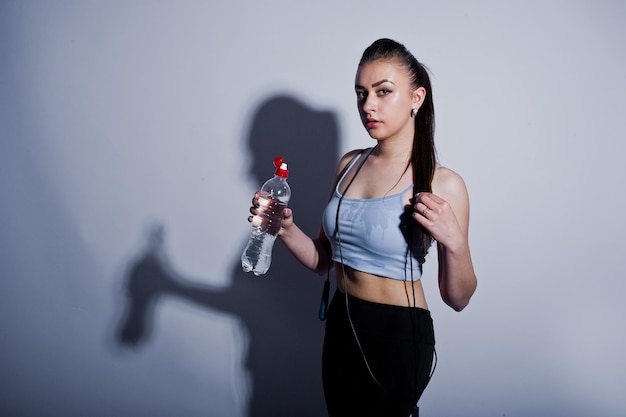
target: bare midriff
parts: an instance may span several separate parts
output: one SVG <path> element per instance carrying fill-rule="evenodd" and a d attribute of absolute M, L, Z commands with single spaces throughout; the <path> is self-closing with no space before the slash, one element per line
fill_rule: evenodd
<path fill-rule="evenodd" d="M 347 290 L 348 294 L 360 299 L 377 303 L 401 306 L 413 306 L 425 309 L 428 309 L 421 281 L 417 280 L 413 282 L 409 281 L 403 281 L 370 274 L 360 271 L 335 263 L 335 270 L 337 278 L 337 286 L 338 290 L 345 293 L 347 283 Z M 345 282 L 342 277 L 345 271 Z"/>

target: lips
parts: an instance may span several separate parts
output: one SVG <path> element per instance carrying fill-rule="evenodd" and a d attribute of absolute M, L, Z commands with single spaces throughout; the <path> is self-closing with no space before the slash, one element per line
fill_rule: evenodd
<path fill-rule="evenodd" d="M 366 119 L 364 124 L 367 129 L 371 129 L 376 127 L 380 125 L 380 123 L 378 120 L 372 119 Z"/>

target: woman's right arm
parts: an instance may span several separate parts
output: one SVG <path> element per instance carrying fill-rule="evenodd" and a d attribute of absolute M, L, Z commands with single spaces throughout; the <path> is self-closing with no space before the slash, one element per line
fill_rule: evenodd
<path fill-rule="evenodd" d="M 330 245 L 321 227 L 317 238 L 313 239 L 304 233 L 293 221 L 293 212 L 289 207 L 284 210 L 284 217 L 282 225 L 278 235 L 281 240 L 301 264 L 320 275 L 325 274 L 328 269 L 331 262 L 330 256 L 331 252 Z"/>

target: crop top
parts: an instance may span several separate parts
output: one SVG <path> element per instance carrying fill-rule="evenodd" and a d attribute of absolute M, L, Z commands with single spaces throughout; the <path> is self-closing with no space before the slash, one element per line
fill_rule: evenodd
<path fill-rule="evenodd" d="M 409 232 L 414 222 L 411 216 L 412 211 L 405 208 L 403 197 L 412 185 L 397 194 L 378 198 L 364 199 L 342 197 L 338 187 L 345 175 L 359 158 L 354 158 L 337 183 L 333 194 L 325 209 L 322 222 L 325 233 L 331 244 L 333 261 L 340 262 L 353 269 L 379 276 L 403 281 L 420 280 L 422 273 L 422 268 L 427 250 L 415 238 L 412 246 L 413 250 L 409 252 Z M 341 199 L 340 212 L 336 212 Z M 338 229 L 336 223 L 337 216 L 339 222 Z"/>

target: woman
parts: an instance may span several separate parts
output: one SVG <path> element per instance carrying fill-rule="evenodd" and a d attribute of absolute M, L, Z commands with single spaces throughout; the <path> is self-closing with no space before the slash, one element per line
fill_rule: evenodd
<path fill-rule="evenodd" d="M 296 226 L 291 209 L 285 209 L 279 238 L 303 265 L 321 274 L 333 265 L 337 278 L 337 288 L 328 311 L 322 364 L 325 399 L 330 416 L 410 416 L 430 378 L 435 344 L 432 322 L 420 279 L 425 255 L 434 239 L 437 243 L 439 267 L 438 279 L 442 299 L 456 311 L 461 311 L 468 303 L 477 285 L 468 243 L 469 202 L 465 184 L 458 174 L 436 163 L 434 141 L 434 111 L 429 77 L 425 69 L 403 45 L 388 39 L 379 39 L 365 50 L 358 67 L 355 86 L 358 108 L 364 127 L 377 144 L 371 148 L 349 152 L 340 160 L 330 200 L 324 213 L 321 232 L 317 238 L 311 239 Z M 259 215 L 257 194 L 253 200 L 252 215 Z"/>

